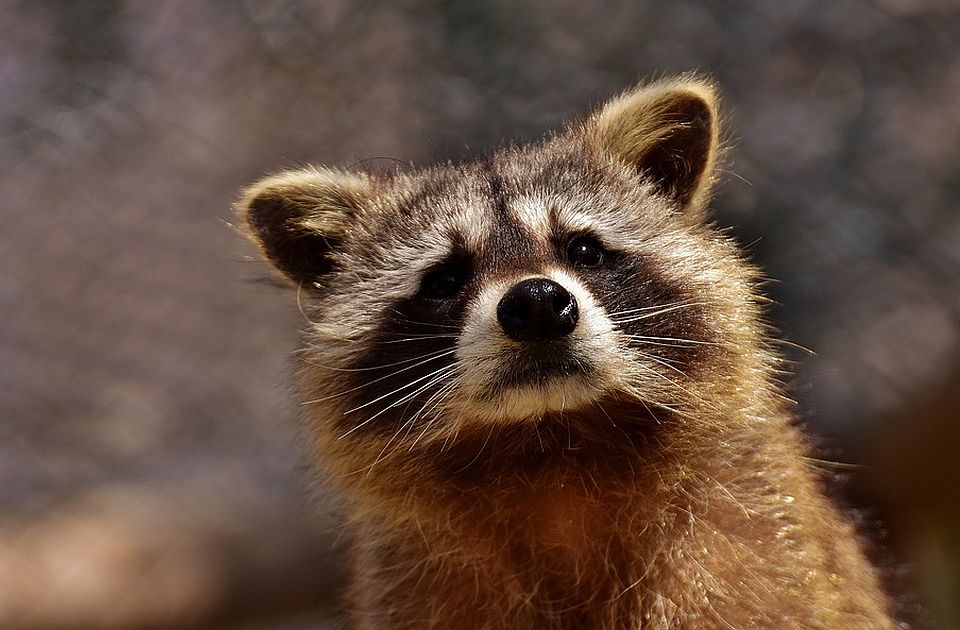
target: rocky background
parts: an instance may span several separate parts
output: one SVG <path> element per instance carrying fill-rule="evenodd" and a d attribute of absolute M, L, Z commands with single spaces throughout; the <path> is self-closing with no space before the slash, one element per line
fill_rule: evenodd
<path fill-rule="evenodd" d="M 787 385 L 802 419 L 819 438 L 819 454 L 847 477 L 842 498 L 864 511 L 895 591 L 905 592 L 903 613 L 925 628 L 960 628 L 960 64 L 960 6 L 953 0 L 718 1 L 628 2 L 467 0 L 379 2 L 370 0 L 141 2 L 9 0 L 0 4 L 0 627 L 44 630 L 95 628 L 338 628 L 343 548 L 336 506 L 306 474 L 286 372 L 301 320 L 291 296 L 263 281 L 268 274 L 231 228 L 230 204 L 239 187 L 271 169 L 308 162 L 371 165 L 467 158 L 512 138 L 533 139 L 640 79 L 693 69 L 713 74 L 723 88 L 732 153 L 715 212 L 774 279 L 772 318 L 790 341 L 817 353 L 784 348 L 798 364 Z M 310 494 L 320 496 L 321 510 L 308 508 Z"/>

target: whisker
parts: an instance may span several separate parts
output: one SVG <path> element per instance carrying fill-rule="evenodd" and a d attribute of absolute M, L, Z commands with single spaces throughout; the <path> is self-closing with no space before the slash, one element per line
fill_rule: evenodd
<path fill-rule="evenodd" d="M 497 427 L 496 425 L 492 425 L 491 428 L 479 450 L 473 458 L 461 468 L 453 474 L 459 474 L 463 472 L 477 461 L 479 460 L 493 434 Z"/>
<path fill-rule="evenodd" d="M 428 379 L 445 370 L 455 367 L 457 364 L 449 364 L 425 375 L 404 384 L 397 388 L 379 396 L 374 399 L 345 411 L 344 415 L 354 412 L 367 407 L 388 397 L 416 384 Z"/>
<path fill-rule="evenodd" d="M 638 398 L 641 404 L 650 415 L 656 423 L 658 425 L 662 425 L 663 423 L 653 412 L 642 398 Z"/>
<path fill-rule="evenodd" d="M 449 382 L 440 387 L 436 393 L 428 399 L 420 409 L 414 414 L 414 418 L 420 417 L 424 417 L 430 413 L 434 412 L 445 400 L 448 396 L 456 387 L 460 380 L 458 376 L 454 376 Z M 431 407 L 427 408 L 428 404 Z"/>
<path fill-rule="evenodd" d="M 429 375 L 435 377 L 424 385 L 410 393 L 405 395 L 398 400 L 388 405 L 373 415 L 358 424 L 337 438 L 339 440 L 344 438 L 371 422 L 389 410 L 398 406 L 406 402 L 443 379 L 446 375 L 435 376 L 439 372 L 443 370 L 451 370 L 457 367 L 453 364 Z M 394 394 L 398 391 L 410 386 L 424 379 L 420 378 L 388 394 Z"/>
<path fill-rule="evenodd" d="M 451 392 L 455 390 L 459 378 L 454 378 L 448 383 L 441 387 L 432 398 L 436 397 L 436 400 L 430 408 L 424 415 L 434 411 L 448 398 Z M 420 440 L 433 425 L 440 416 L 437 414 L 426 423 L 425 427 L 409 447 L 408 452 L 412 450 Z M 430 398 L 421 409 L 414 417 L 416 418 L 430 402 Z"/>
<path fill-rule="evenodd" d="M 302 317 L 307 323 L 314 326 L 317 322 L 312 321 L 306 313 L 301 300 L 302 280 L 298 282 L 296 294 L 296 305 L 299 312 Z"/>
<path fill-rule="evenodd" d="M 659 309 L 682 305 L 688 303 L 688 300 L 683 300 L 681 301 L 664 304 L 652 305 L 643 307 L 633 308 L 609 312 L 608 315 L 612 317 L 615 316 Z"/>
<path fill-rule="evenodd" d="M 447 350 L 418 362 L 395 371 L 389 374 L 367 381 L 360 385 L 340 392 L 316 399 L 302 402 L 302 405 L 316 404 L 322 402 L 359 390 L 370 385 L 395 376 L 403 372 L 414 368 L 429 362 L 455 353 L 455 350 Z"/>
<path fill-rule="evenodd" d="M 708 303 L 702 302 L 693 302 L 689 303 L 677 304 L 669 307 L 665 307 L 659 310 L 653 312 L 621 319 L 610 318 L 612 322 L 619 324 L 627 323 L 655 317 L 669 312 L 692 307 L 705 305 Z"/>
<path fill-rule="evenodd" d="M 625 333 L 627 337 L 641 341 L 648 342 L 652 345 L 667 345 L 672 347 L 676 347 L 680 344 L 702 345 L 717 346 L 721 344 L 712 342 L 671 337 L 651 336 L 640 335 Z M 664 343 L 655 343 L 658 342 L 676 342 L 672 344 Z"/>
<path fill-rule="evenodd" d="M 368 476 L 372 471 L 373 469 L 379 461 L 383 460 L 386 452 L 390 445 L 406 427 L 409 433 L 409 428 L 412 424 L 413 419 L 412 418 L 403 422 L 385 444 L 374 460 L 366 469 Z"/>
<path fill-rule="evenodd" d="M 666 307 L 660 310 L 635 316 L 619 319 L 610 318 L 614 323 L 621 324 L 637 321 L 659 316 L 671 312 L 687 308 L 704 305 L 707 303 L 699 302 L 701 303 L 695 303 L 681 304 L 670 307 Z"/>
<path fill-rule="evenodd" d="M 430 407 L 429 412 L 436 408 L 429 406 L 435 401 L 439 401 L 448 389 L 455 385 L 458 379 L 455 376 L 454 378 L 440 386 L 437 390 L 426 399 L 420 407 L 410 418 L 410 423 L 414 423 L 421 417 L 429 413 L 426 408 Z M 434 384 L 439 383 L 443 380 L 456 373 L 456 369 L 443 375 L 443 378 L 435 381 Z"/>
<path fill-rule="evenodd" d="M 401 424 L 391 437 L 384 445 L 372 464 L 367 469 L 367 474 L 369 474 L 377 463 L 382 460 L 391 444 L 403 431 L 404 433 L 403 439 L 406 439 L 414 425 L 419 415 L 423 410 L 438 393 L 434 393 L 415 414 Z M 456 377 L 439 389 L 438 392 L 444 391 L 445 387 L 448 391 L 452 391 L 459 379 Z M 433 423 L 431 421 L 427 428 Z"/>
<path fill-rule="evenodd" d="M 459 335 L 449 334 L 440 334 L 436 335 L 419 335 L 407 337 L 400 339 L 379 342 L 382 344 L 388 344 L 401 343 L 413 341 L 418 341 L 432 339 L 457 339 Z"/>
<path fill-rule="evenodd" d="M 428 326 L 432 327 L 459 330 L 459 326 L 448 324 L 443 324 L 435 322 L 425 322 L 408 319 L 399 311 L 395 309 L 391 309 L 392 312 L 399 316 L 398 321 L 418 325 Z"/>
<path fill-rule="evenodd" d="M 672 365 L 667 361 L 654 355 L 640 351 L 637 352 L 642 356 L 647 359 L 664 366 L 665 367 L 676 372 L 685 378 L 687 376 L 683 371 Z"/>
<path fill-rule="evenodd" d="M 695 398 L 706 405 L 708 407 L 716 411 L 718 409 L 708 401 L 694 392 L 685 387 L 681 384 L 663 374 L 657 370 L 641 363 L 637 366 L 652 373 L 656 376 L 664 380 L 685 393 Z M 671 411 L 678 413 L 681 413 L 679 411 L 671 408 L 662 403 L 656 403 L 660 406 Z"/>
<path fill-rule="evenodd" d="M 448 432 L 441 447 L 441 452 L 445 452 L 450 442 L 454 441 L 459 437 L 460 427 L 460 421 L 462 418 L 465 410 L 461 407 L 460 413 L 457 416 L 453 421 L 454 431 L 451 433 Z"/>
<path fill-rule="evenodd" d="M 593 403 L 603 414 L 608 420 L 613 427 L 617 426 L 615 422 L 599 401 Z"/>
<path fill-rule="evenodd" d="M 412 362 L 421 359 L 442 354 L 451 350 L 447 348 L 429 352 L 424 354 L 394 362 L 375 366 L 359 368 L 343 368 L 330 366 L 326 366 L 308 361 L 304 361 L 316 367 L 341 372 L 359 372 L 377 370 L 383 369 Z"/>
<path fill-rule="evenodd" d="M 384 445 L 372 464 L 367 468 L 367 474 L 369 475 L 375 465 L 383 459 L 388 449 L 395 439 L 406 429 L 403 439 L 406 439 L 414 425 L 419 414 L 436 394 L 436 392 L 424 405 L 419 411 L 401 424 L 391 437 Z M 458 380 L 454 378 L 450 384 L 454 383 Z M 442 391 L 442 388 L 437 391 Z"/>

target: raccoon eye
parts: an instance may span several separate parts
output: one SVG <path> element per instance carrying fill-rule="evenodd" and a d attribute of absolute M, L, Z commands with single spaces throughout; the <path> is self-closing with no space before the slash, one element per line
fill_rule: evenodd
<path fill-rule="evenodd" d="M 459 270 L 451 268 L 439 268 L 428 273 L 424 278 L 421 285 L 421 294 L 426 297 L 432 299 L 446 299 L 452 297 L 458 293 L 464 282 L 464 274 Z"/>
<path fill-rule="evenodd" d="M 594 238 L 584 235 L 580 235 L 571 239 L 567 247 L 567 257 L 570 263 L 577 266 L 588 267 L 594 267 L 600 264 L 603 259 L 603 248 Z"/>

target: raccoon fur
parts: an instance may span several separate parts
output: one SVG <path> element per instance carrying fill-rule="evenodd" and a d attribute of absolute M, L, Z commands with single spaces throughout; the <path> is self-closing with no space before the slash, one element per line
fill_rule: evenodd
<path fill-rule="evenodd" d="M 706 79 L 684 76 L 634 88 L 537 145 L 506 148 L 477 161 L 381 175 L 308 167 L 268 177 L 245 190 L 237 207 L 243 228 L 262 253 L 298 289 L 308 318 L 299 359 L 299 388 L 317 466 L 338 484 L 347 503 L 355 546 L 350 603 L 357 628 L 894 628 L 876 569 L 865 559 L 852 524 L 824 496 L 821 477 L 774 381 L 780 365 L 763 319 L 757 271 L 704 214 L 717 173 L 719 127 L 715 87 Z"/>

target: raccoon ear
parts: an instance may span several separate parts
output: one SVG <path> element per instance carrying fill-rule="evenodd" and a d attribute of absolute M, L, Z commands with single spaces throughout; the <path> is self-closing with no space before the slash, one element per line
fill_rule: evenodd
<path fill-rule="evenodd" d="M 690 77 L 679 77 L 636 88 L 608 102 L 587 122 L 587 138 L 594 148 L 611 153 L 649 178 L 658 192 L 671 199 L 686 211 L 698 212 L 709 197 L 712 187 L 718 148 L 717 98 L 715 89 L 709 81 Z"/>
<path fill-rule="evenodd" d="M 340 246 L 351 224 L 361 212 L 372 193 L 369 179 L 361 175 L 331 170 L 310 168 L 283 172 L 263 179 L 244 190 L 235 207 L 246 234 L 258 247 L 265 258 L 290 279 L 298 283 L 313 283 L 334 268 L 330 254 Z"/>

